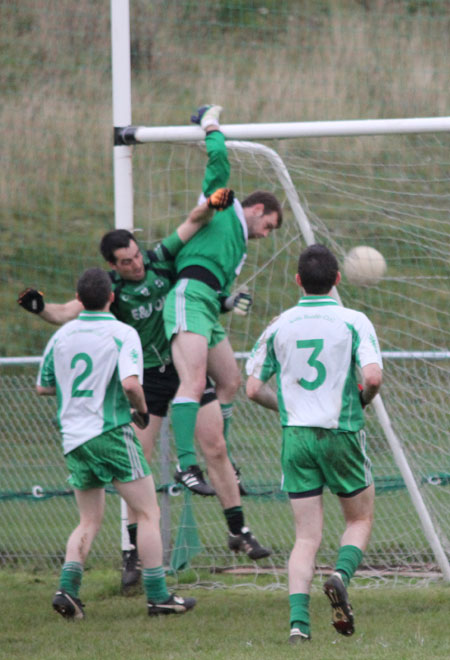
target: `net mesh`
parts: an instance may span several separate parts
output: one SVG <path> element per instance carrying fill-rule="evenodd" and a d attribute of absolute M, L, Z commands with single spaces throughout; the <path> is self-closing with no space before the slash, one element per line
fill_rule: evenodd
<path fill-rule="evenodd" d="M 388 265 L 387 275 L 376 286 L 361 289 L 343 280 L 339 290 L 343 303 L 367 313 L 375 325 L 385 357 L 383 400 L 445 552 L 450 551 L 449 503 L 450 471 L 448 390 L 449 386 L 449 194 L 449 135 L 433 136 L 399 136 L 329 140 L 289 140 L 271 144 L 283 158 L 318 242 L 327 243 L 336 253 L 341 263 L 346 252 L 356 245 L 370 245 L 383 253 Z M 231 431 L 233 458 L 242 471 L 242 481 L 249 494 L 243 500 L 246 521 L 259 540 L 274 551 L 258 568 L 244 556 L 235 556 L 228 550 L 225 520 L 215 497 L 203 499 L 177 492 L 160 474 L 173 473 L 175 462 L 171 434 L 169 466 L 160 464 L 162 452 L 157 448 L 152 465 L 164 512 L 166 559 L 180 576 L 187 570 L 196 582 L 223 570 L 249 570 L 270 573 L 272 586 L 285 583 L 286 562 L 295 536 L 288 501 L 280 491 L 280 433 L 277 415 L 247 401 L 242 390 L 236 401 Z M 55 419 L 55 402 L 33 395 L 35 368 L 2 368 L 0 384 L 6 415 L 0 453 L 1 504 L 7 524 L 0 548 L 0 561 L 58 565 L 63 555 L 65 540 L 78 519 L 67 481 Z M 237 285 L 246 284 L 255 298 L 251 314 L 244 319 L 231 314 L 223 318 L 236 354 L 246 354 L 271 318 L 297 301 L 298 293 L 294 281 L 299 250 L 306 245 L 278 178 L 265 159 L 233 148 L 231 185 L 239 198 L 257 187 L 271 190 L 284 202 L 283 227 L 265 241 L 250 241 L 248 258 Z M 376 515 L 372 539 L 361 568 L 370 575 L 410 573 L 417 577 L 437 570 L 436 562 L 393 456 L 372 408 L 367 409 L 368 452 L 372 460 L 377 494 Z M 136 236 L 147 247 L 173 230 L 196 202 L 205 162 L 204 148 L 191 145 L 155 145 L 134 149 Z M 93 547 L 90 561 L 120 563 L 118 495 L 110 492 L 104 526 Z M 316 560 L 323 571 L 333 566 L 343 525 L 337 500 L 325 492 L 325 536 Z"/>

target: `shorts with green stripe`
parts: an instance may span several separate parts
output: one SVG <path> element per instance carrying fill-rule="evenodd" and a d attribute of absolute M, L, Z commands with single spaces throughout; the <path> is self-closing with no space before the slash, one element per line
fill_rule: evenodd
<path fill-rule="evenodd" d="M 66 464 L 70 474 L 68 481 L 75 489 L 82 490 L 94 488 L 101 488 L 115 480 L 119 482 L 130 482 L 149 475 L 151 471 L 143 453 L 142 447 L 130 425 L 126 424 L 115 428 L 101 435 L 94 437 L 65 455 Z"/>
<path fill-rule="evenodd" d="M 365 447 L 366 435 L 363 429 L 356 432 L 351 432 L 311 427 L 283 427 L 281 465 L 282 463 L 282 491 L 289 493 L 290 497 L 312 496 L 321 493 L 325 484 L 335 494 L 344 497 L 355 494 L 372 484 L 371 462 L 367 456 Z"/>
<path fill-rule="evenodd" d="M 198 280 L 184 278 L 179 280 L 169 293 L 164 304 L 163 313 L 166 336 L 170 340 L 174 334 L 181 332 L 190 332 L 201 335 L 207 338 L 209 348 L 214 347 L 226 337 L 225 331 L 218 321 L 221 307 L 217 292 L 205 283 Z"/>

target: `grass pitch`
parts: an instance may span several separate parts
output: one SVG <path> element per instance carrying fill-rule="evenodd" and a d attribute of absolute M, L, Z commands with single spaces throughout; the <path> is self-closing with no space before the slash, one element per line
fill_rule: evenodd
<path fill-rule="evenodd" d="M 178 660 L 271 660 L 306 656 L 310 660 L 386 659 L 395 660 L 443 659 L 450 657 L 450 640 L 448 634 L 448 621 L 450 610 L 450 588 L 441 582 L 422 588 L 384 586 L 370 589 L 350 588 L 350 594 L 355 613 L 356 633 L 349 639 L 337 634 L 330 624 L 330 607 L 318 584 L 314 585 L 311 601 L 312 642 L 292 648 L 287 642 L 289 613 L 287 592 L 283 590 L 272 591 L 252 589 L 245 587 L 226 589 L 183 588 L 182 593 L 196 596 L 198 603 L 194 611 L 185 615 L 154 619 L 147 616 L 143 594 L 125 598 L 119 594 L 119 573 L 114 571 L 86 571 L 81 596 L 86 605 L 86 620 L 79 622 L 66 622 L 51 609 L 51 599 L 59 577 L 54 573 L 29 573 L 4 570 L 0 576 L 2 623 L 0 630 L 0 658 L 6 660 L 50 660 L 62 657 L 66 660 L 85 660 L 109 658 L 132 660 L 151 659 Z"/>

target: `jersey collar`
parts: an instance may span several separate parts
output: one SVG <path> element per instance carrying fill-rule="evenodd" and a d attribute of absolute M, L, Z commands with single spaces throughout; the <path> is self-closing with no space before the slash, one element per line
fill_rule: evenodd
<path fill-rule="evenodd" d="M 322 295 L 306 295 L 300 299 L 298 305 L 304 307 L 335 305 L 339 306 L 339 303 L 335 299 L 330 296 Z"/>
<path fill-rule="evenodd" d="M 85 310 L 78 315 L 78 319 L 83 321 L 106 320 L 117 320 L 111 312 L 105 312 Z"/>

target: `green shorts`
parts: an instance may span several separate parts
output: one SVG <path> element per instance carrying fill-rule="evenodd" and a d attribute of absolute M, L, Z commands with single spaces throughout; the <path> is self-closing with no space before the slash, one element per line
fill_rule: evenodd
<path fill-rule="evenodd" d="M 173 335 L 183 331 L 197 334 L 207 337 L 208 347 L 212 348 L 222 341 L 226 336 L 225 331 L 218 321 L 221 307 L 217 292 L 203 282 L 192 279 L 180 279 L 169 293 L 164 304 L 163 314 L 166 336 L 170 341 Z"/>
<path fill-rule="evenodd" d="M 142 448 L 131 426 L 126 424 L 91 439 L 65 455 L 66 464 L 70 474 L 68 481 L 75 488 L 79 490 L 85 490 L 93 488 L 101 488 L 115 480 L 122 482 L 130 482 L 151 474 L 150 468 L 144 456 Z"/>
<path fill-rule="evenodd" d="M 321 493 L 326 484 L 332 493 L 345 497 L 369 486 L 372 482 L 371 463 L 365 452 L 366 433 L 363 429 L 356 432 L 347 432 L 328 429 L 305 427 L 283 427 L 282 440 L 282 491 L 289 493 L 293 496 L 309 496 Z"/>

